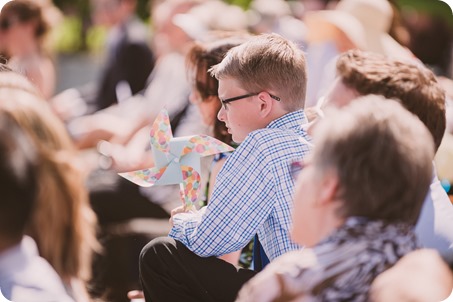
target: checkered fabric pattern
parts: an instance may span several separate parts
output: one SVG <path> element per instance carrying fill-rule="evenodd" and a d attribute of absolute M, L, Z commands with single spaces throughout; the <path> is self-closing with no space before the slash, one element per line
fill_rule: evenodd
<path fill-rule="evenodd" d="M 247 137 L 228 159 L 219 173 L 216 181 L 211 199 L 207 207 L 195 213 L 182 213 L 174 216 L 174 224 L 169 236 L 181 242 L 198 255 L 203 257 L 223 255 L 243 248 L 253 237 L 257 233 L 266 254 L 272 260 L 289 251 L 301 248 L 291 241 L 289 231 L 291 224 L 291 214 L 294 185 L 289 166 L 291 162 L 302 159 L 309 153 L 311 146 L 310 139 L 305 130 L 307 122 L 303 109 L 289 113 L 270 123 L 266 128 L 257 130 L 251 133 Z"/>

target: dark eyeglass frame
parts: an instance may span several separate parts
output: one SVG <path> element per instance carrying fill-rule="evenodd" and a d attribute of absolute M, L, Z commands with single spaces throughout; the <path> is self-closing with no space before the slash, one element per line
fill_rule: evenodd
<path fill-rule="evenodd" d="M 221 102 L 224 109 L 226 109 L 226 104 L 249 97 L 258 95 L 260 93 L 251 93 L 243 95 L 242 95 L 226 99 L 220 99 L 220 103 Z M 270 97 L 276 100 L 277 101 L 281 101 L 280 97 L 268 93 Z"/>

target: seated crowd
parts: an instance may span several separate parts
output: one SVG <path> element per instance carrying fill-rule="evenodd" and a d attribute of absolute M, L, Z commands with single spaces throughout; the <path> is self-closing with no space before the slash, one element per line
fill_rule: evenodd
<path fill-rule="evenodd" d="M 141 38 L 136 40 L 131 28 L 142 28 L 132 16 L 136 6 L 136 0 L 103 0 L 95 5 L 100 11 L 111 5 L 128 16 L 115 24 L 110 35 L 123 42 L 122 35 L 146 57 L 145 67 L 138 86 L 120 94 L 129 79 L 110 79 L 114 72 L 107 68 L 101 86 L 111 80 L 115 83 L 109 99 L 99 91 L 96 96 L 98 111 L 74 112 L 67 91 L 50 101 L 40 86 L 7 65 L 0 65 L 0 294 L 10 301 L 148 301 L 442 301 L 453 292 L 453 206 L 437 175 L 434 158 L 446 130 L 446 95 L 433 72 L 415 58 L 408 60 L 356 49 L 346 51 L 336 56 L 335 79 L 315 106 L 307 107 L 308 59 L 299 45 L 277 33 L 252 34 L 242 31 L 211 31 L 212 24 L 196 31 L 188 19 L 206 10 L 202 1 L 163 1 L 153 10 L 158 46 L 151 52 Z M 222 153 L 202 161 L 200 197 L 195 209 L 180 204 L 179 185 L 141 188 L 118 176 L 120 172 L 144 169 L 154 166 L 153 151 L 148 147 L 151 124 L 162 108 L 168 109 L 174 137 L 205 134 L 236 148 L 232 153 Z M 221 4 L 207 8 L 220 15 L 232 7 Z M 88 108 L 93 105 L 78 93 L 77 102 Z M 107 63 L 116 62 L 112 52 Z M 115 72 L 125 72 L 115 66 Z M 29 0 L 11 0 L 25 3 Z"/>

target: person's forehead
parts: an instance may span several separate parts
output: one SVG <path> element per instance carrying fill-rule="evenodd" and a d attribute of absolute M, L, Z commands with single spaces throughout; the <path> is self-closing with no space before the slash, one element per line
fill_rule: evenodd
<path fill-rule="evenodd" d="M 221 78 L 217 81 L 219 81 L 219 88 L 225 89 L 229 89 L 237 85 L 236 81 L 232 78 Z"/>
<path fill-rule="evenodd" d="M 330 88 L 326 96 L 325 102 L 327 106 L 341 107 L 346 105 L 359 96 L 358 92 L 344 84 L 344 83 L 341 77 L 337 77 Z"/>

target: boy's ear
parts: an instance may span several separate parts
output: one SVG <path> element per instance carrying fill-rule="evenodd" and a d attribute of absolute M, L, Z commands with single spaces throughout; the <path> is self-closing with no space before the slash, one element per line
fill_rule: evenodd
<path fill-rule="evenodd" d="M 264 118 L 265 117 L 266 117 L 271 113 L 273 105 L 274 105 L 269 93 L 265 92 L 262 92 L 258 94 L 258 98 L 260 109 L 260 116 Z"/>

